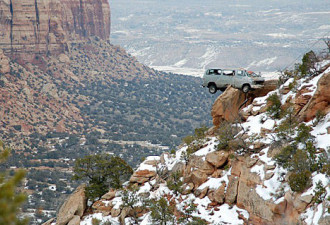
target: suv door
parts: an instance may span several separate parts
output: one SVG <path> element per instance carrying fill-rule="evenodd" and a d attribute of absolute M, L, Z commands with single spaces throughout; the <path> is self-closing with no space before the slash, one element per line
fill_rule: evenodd
<path fill-rule="evenodd" d="M 219 80 L 221 76 L 221 69 L 209 69 L 207 73 L 207 79 L 209 83 L 210 83 L 214 82 L 218 88 L 218 84 L 217 86 Z"/>
<path fill-rule="evenodd" d="M 235 71 L 233 70 L 224 70 L 222 71 L 223 76 L 221 78 L 221 82 L 223 87 L 228 87 L 226 86 L 230 85 L 234 86 L 234 75 Z"/>
<path fill-rule="evenodd" d="M 235 75 L 236 73 L 234 84 L 235 82 L 235 87 L 237 88 L 241 88 L 244 83 L 246 83 L 246 77 L 247 79 L 245 71 L 241 70 L 236 70 L 236 71 Z"/>

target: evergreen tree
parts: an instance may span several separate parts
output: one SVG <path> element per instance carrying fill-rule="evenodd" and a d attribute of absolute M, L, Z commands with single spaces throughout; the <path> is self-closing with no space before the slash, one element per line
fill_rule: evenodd
<path fill-rule="evenodd" d="M 21 206 L 24 202 L 26 200 L 26 196 L 24 194 L 16 192 L 16 189 L 23 179 L 25 175 L 25 170 L 19 170 L 13 174 L 15 175 L 10 176 L 7 171 L 1 171 L 0 174 L 0 224 L 13 225 L 23 225 L 28 223 L 27 219 L 22 219 L 18 217 L 18 214 Z M 0 141 L 0 163 L 3 163 L 8 157 L 10 153 L 10 149 L 6 147 L 2 141 Z"/>
<path fill-rule="evenodd" d="M 167 203 L 169 202 L 163 197 L 162 197 L 158 200 L 152 200 L 150 207 L 152 221 L 154 224 L 165 225 L 174 224 L 175 219 L 174 214 L 174 207 Z"/>
<path fill-rule="evenodd" d="M 111 188 L 117 189 L 122 187 L 122 182 L 128 179 L 133 172 L 132 168 L 122 159 L 120 157 L 107 155 L 108 154 L 102 154 L 98 155 L 88 155 L 83 158 L 77 159 L 74 168 L 74 173 L 73 180 L 85 180 L 89 182 L 86 188 L 86 195 L 90 200 L 94 200 L 96 198 L 100 198 L 104 194 Z"/>

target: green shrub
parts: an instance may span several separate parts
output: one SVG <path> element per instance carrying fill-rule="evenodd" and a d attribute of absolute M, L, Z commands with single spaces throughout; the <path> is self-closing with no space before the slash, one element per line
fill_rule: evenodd
<path fill-rule="evenodd" d="M 291 190 L 297 192 L 301 192 L 305 190 L 310 183 L 311 173 L 311 172 L 306 170 L 306 171 L 299 172 L 295 172 L 290 175 L 289 179 L 289 183 Z"/>
<path fill-rule="evenodd" d="M 205 138 L 205 134 L 207 130 L 208 132 L 208 127 L 207 127 L 204 125 L 199 128 L 196 128 L 194 133 L 195 133 L 196 140 L 197 139 L 201 139 Z"/>
<path fill-rule="evenodd" d="M 310 131 L 311 133 L 312 128 L 308 126 L 303 123 L 301 124 L 300 124 L 297 130 L 297 137 L 295 139 L 296 142 L 301 143 L 306 145 L 307 143 L 307 142 L 315 140 L 313 139 L 315 138 L 311 135 Z"/>
<path fill-rule="evenodd" d="M 182 192 L 182 187 L 183 183 L 182 178 L 182 173 L 179 171 L 175 171 L 177 172 L 172 173 L 170 177 L 167 181 L 167 187 L 174 192 L 175 195 Z"/>
<path fill-rule="evenodd" d="M 312 122 L 312 123 L 314 127 L 325 118 L 326 114 L 322 111 L 320 110 L 319 109 L 316 113 L 315 117 Z"/>
<path fill-rule="evenodd" d="M 235 145 L 235 143 L 230 144 L 231 141 L 234 140 L 235 135 L 238 133 L 238 129 L 228 122 L 222 122 L 218 130 L 218 136 L 217 138 L 219 142 L 217 146 L 217 150 L 229 150 L 231 146 L 231 145 Z M 239 144 L 237 143 L 236 142 L 237 146 L 236 146 L 238 149 Z"/>
<path fill-rule="evenodd" d="M 275 156 L 275 159 L 279 165 L 284 167 L 285 168 L 289 167 L 289 163 L 291 160 L 293 156 L 296 152 L 296 146 L 294 145 L 289 145 L 285 147 L 280 151 L 280 153 Z"/>
<path fill-rule="evenodd" d="M 92 225 L 100 225 L 101 224 L 101 220 L 100 220 L 96 218 L 92 218 Z"/>
<path fill-rule="evenodd" d="M 25 171 L 20 169 L 12 173 L 8 170 L 3 165 L 7 160 L 10 155 L 10 150 L 0 139 L 0 200 L 0 206 L 1 204 L 0 212 L 0 224 L 17 225 L 23 225 L 28 224 L 28 220 L 22 218 L 22 215 L 20 215 L 20 209 L 22 205 L 26 200 L 26 196 L 22 192 L 18 191 L 18 187 L 22 185 L 21 184 L 25 176 Z"/>
<path fill-rule="evenodd" d="M 277 135 L 277 137 L 281 139 L 282 140 L 287 140 L 291 141 L 292 138 L 289 136 L 293 135 L 297 126 L 298 122 L 295 115 L 294 114 L 294 110 L 293 106 L 289 106 L 284 110 L 282 112 L 282 118 L 284 118 L 284 119 L 279 125 L 276 129 L 275 131 Z"/>
<path fill-rule="evenodd" d="M 203 147 L 203 145 L 198 143 L 196 143 L 191 145 L 187 148 L 186 152 L 188 159 L 190 155 L 199 150 Z"/>
<path fill-rule="evenodd" d="M 187 145 L 189 145 L 196 139 L 192 136 L 187 136 L 182 139 L 182 141 Z"/>
<path fill-rule="evenodd" d="M 317 72 L 312 70 L 316 69 L 315 68 L 315 63 L 318 61 L 316 56 L 314 52 L 313 51 L 309 51 L 304 55 L 302 59 L 302 63 L 298 68 L 300 73 L 303 78 L 311 73 Z"/>
<path fill-rule="evenodd" d="M 310 171 L 311 169 L 311 165 L 307 152 L 304 150 L 298 149 L 294 155 L 293 155 L 292 159 L 288 162 L 289 170 L 297 172 L 302 172 L 307 170 Z"/>
<path fill-rule="evenodd" d="M 326 189 L 323 185 L 321 181 L 319 181 L 316 185 L 316 187 L 314 191 L 313 201 L 317 204 L 319 204 L 323 202 L 324 201 L 327 194 Z"/>
<path fill-rule="evenodd" d="M 208 129 L 204 124 L 202 127 L 198 128 L 195 129 L 194 134 L 193 136 L 187 136 L 182 139 L 182 140 L 186 145 L 190 145 L 193 141 L 198 140 L 204 139 L 205 138 L 205 134 Z"/>
<path fill-rule="evenodd" d="M 171 149 L 170 154 L 175 155 L 176 152 L 175 149 Z"/>
<path fill-rule="evenodd" d="M 127 181 L 133 172 L 132 168 L 127 164 L 124 160 L 117 156 L 113 156 L 105 154 L 101 154 L 97 155 L 89 155 L 82 158 L 76 160 L 74 167 L 74 173 L 73 180 L 87 180 L 88 184 L 85 191 L 88 198 L 92 201 L 96 198 L 99 198 L 108 191 L 110 187 L 118 189 L 121 188 L 123 181 Z"/>
<path fill-rule="evenodd" d="M 198 225 L 204 225 L 208 224 L 207 222 L 198 217 L 193 216 L 193 212 L 194 214 L 197 210 L 197 206 L 192 202 L 191 202 L 185 207 L 183 207 L 183 211 L 182 211 L 179 219 L 178 220 L 178 224 Z"/>
<path fill-rule="evenodd" d="M 150 203 L 150 209 L 149 207 L 151 214 L 152 222 L 154 222 L 154 224 L 164 225 L 173 223 L 175 221 L 174 212 L 174 206 L 170 205 L 167 200 L 163 197 L 162 197 L 158 200 L 152 200 Z"/>
<path fill-rule="evenodd" d="M 330 177 L 330 161 L 329 160 L 323 164 L 322 167 L 321 172 L 324 173 L 329 177 Z"/>
<path fill-rule="evenodd" d="M 290 83 L 288 87 L 289 89 L 290 90 L 294 92 L 296 91 L 297 83 L 297 79 L 298 78 L 294 77 L 294 81 Z"/>
<path fill-rule="evenodd" d="M 280 119 L 281 117 L 282 111 L 281 107 L 282 105 L 280 99 L 280 97 L 276 94 L 271 94 L 267 99 L 267 104 L 269 105 L 267 109 L 267 111 L 268 115 L 274 119 Z"/>

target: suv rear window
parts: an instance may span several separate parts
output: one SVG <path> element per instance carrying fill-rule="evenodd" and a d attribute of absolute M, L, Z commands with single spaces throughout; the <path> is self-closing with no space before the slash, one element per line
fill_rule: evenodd
<path fill-rule="evenodd" d="M 206 74 L 210 75 L 214 74 L 215 75 L 221 75 L 221 70 L 219 69 L 220 70 L 216 69 L 212 69 L 208 70 L 208 73 Z"/>

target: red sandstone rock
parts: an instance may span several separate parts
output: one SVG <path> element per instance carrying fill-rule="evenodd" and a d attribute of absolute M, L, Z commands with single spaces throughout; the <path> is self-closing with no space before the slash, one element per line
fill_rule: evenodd
<path fill-rule="evenodd" d="M 234 121 L 238 116 L 239 108 L 245 100 L 247 96 L 249 100 L 246 103 L 246 105 L 251 104 L 254 98 L 264 96 L 269 92 L 277 88 L 277 80 L 267 80 L 265 84 L 264 88 L 255 90 L 248 93 L 246 97 L 243 92 L 230 86 L 217 98 L 213 105 L 212 109 L 211 114 L 213 118 L 213 123 L 215 127 L 219 126 L 222 121 Z"/>
<path fill-rule="evenodd" d="M 318 82 L 316 91 L 312 98 L 306 104 L 301 110 L 298 115 L 300 118 L 306 122 L 309 121 L 314 118 L 317 112 L 317 111 L 321 111 L 325 113 L 326 113 L 330 112 L 330 88 L 329 90 L 330 84 L 330 73 L 327 73 L 322 76 Z"/>
<path fill-rule="evenodd" d="M 56 55 L 68 50 L 68 44 L 72 41 L 74 42 L 84 40 L 91 36 L 97 36 L 103 39 L 109 39 L 110 31 L 110 8 L 107 0 L 96 0 L 92 1 L 84 0 L 58 0 L 46 1 L 22 0 L 16 1 L 0 0 L 0 44 L 6 54 L 18 56 L 27 61 L 31 62 L 35 55 L 55 54 Z"/>

